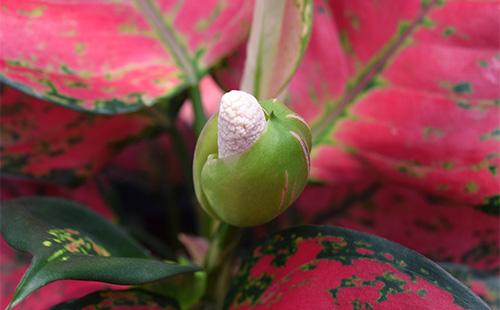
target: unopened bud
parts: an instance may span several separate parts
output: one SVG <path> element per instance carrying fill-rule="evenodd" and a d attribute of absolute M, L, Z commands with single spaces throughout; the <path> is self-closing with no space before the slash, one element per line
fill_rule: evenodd
<path fill-rule="evenodd" d="M 193 172 L 196 195 L 203 209 L 213 217 L 235 226 L 253 226 L 266 223 L 285 211 L 304 189 L 308 177 L 310 161 L 311 136 L 309 127 L 298 115 L 276 100 L 259 103 L 252 95 L 239 91 L 232 91 L 222 96 L 220 111 L 208 121 L 201 133 L 195 150 Z"/>

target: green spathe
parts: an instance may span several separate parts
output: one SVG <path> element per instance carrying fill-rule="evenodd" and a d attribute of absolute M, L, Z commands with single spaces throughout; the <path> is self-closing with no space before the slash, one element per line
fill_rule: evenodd
<path fill-rule="evenodd" d="M 195 152 L 193 169 L 195 190 L 198 199 L 204 210 L 214 217 L 229 224 L 240 227 L 260 225 L 270 221 L 282 213 L 300 194 L 306 185 L 309 169 L 309 154 L 311 146 L 311 135 L 309 127 L 300 117 L 280 102 L 274 100 L 262 102 L 261 105 L 267 116 L 267 127 L 257 141 L 248 149 L 242 153 L 230 156 L 223 159 L 218 159 L 217 134 L 217 115 L 213 116 L 206 124 L 198 140 Z"/>

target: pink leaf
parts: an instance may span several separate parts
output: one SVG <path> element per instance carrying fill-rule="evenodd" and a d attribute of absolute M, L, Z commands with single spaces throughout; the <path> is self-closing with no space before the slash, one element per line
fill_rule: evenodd
<path fill-rule="evenodd" d="M 56 180 L 66 183 L 75 183 L 97 171 L 107 160 L 119 150 L 119 146 L 143 134 L 151 124 L 150 118 L 145 115 L 134 114 L 111 116 L 99 116 L 77 112 L 31 97 L 9 87 L 5 87 L 2 95 L 0 120 L 2 136 L 1 143 L 1 167 L 4 174 L 27 175 L 39 178 Z"/>
<path fill-rule="evenodd" d="M 308 220 L 319 224 L 345 227 L 381 236 L 402 244 L 436 261 L 459 263 L 480 270 L 496 274 L 500 268 L 498 257 L 500 253 L 499 241 L 500 231 L 497 217 L 473 209 L 466 205 L 447 201 L 435 201 L 426 197 L 417 191 L 397 185 L 387 185 L 374 185 L 355 194 L 345 195 L 339 198 L 339 194 L 335 194 L 335 187 L 310 188 L 305 191 L 304 195 L 298 203 L 299 214 Z M 315 197 L 314 202 L 310 197 Z"/>
<path fill-rule="evenodd" d="M 315 1 L 315 19 L 310 44 L 298 73 L 291 82 L 289 102 L 312 126 L 314 143 L 312 176 L 314 180 L 347 185 L 352 173 L 359 174 L 359 169 L 348 172 L 350 166 L 331 170 L 331 166 L 341 167 L 335 161 L 346 161 L 343 154 L 339 159 L 329 150 L 333 148 L 359 162 L 368 178 L 407 185 L 433 195 L 475 205 L 486 204 L 497 196 L 499 179 L 497 172 L 499 161 L 498 126 L 500 110 L 497 103 L 500 85 L 500 60 L 497 55 L 500 42 L 498 7 L 494 1 L 450 1 L 443 4 L 439 1 L 404 1 L 395 3 L 391 1 Z M 337 174 L 341 168 L 347 173 Z"/>
<path fill-rule="evenodd" d="M 68 187 L 36 180 L 26 180 L 6 177 L 1 179 L 1 186 L 0 191 L 1 201 L 30 196 L 49 196 L 66 198 L 82 204 L 88 207 L 102 216 L 108 219 L 113 219 L 114 215 L 107 204 L 104 200 L 94 179 L 91 179 L 82 184 L 77 187 Z"/>
<path fill-rule="evenodd" d="M 243 265 L 226 299 L 227 306 L 231 309 L 369 309 L 488 309 L 486 305 L 476 296 L 434 263 L 416 253 L 384 239 L 343 229 L 323 226 L 302 226 L 275 233 L 257 247 Z"/>
<path fill-rule="evenodd" d="M 156 1 L 130 1 L 113 2 L 91 1 L 55 2 L 42 0 L 25 2 L 10 0 L 4 2 L 0 14 L 0 40 L 4 43 L 0 52 L 0 70 L 2 79 L 31 94 L 69 107 L 107 113 L 114 113 L 135 110 L 154 103 L 173 94 L 198 78 L 198 71 L 203 72 L 240 44 L 248 31 L 253 1 L 185 1 L 181 3 L 172 0 Z"/>

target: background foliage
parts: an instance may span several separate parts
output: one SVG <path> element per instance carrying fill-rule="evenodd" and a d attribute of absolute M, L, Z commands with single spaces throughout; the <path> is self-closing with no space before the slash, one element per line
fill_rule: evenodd
<path fill-rule="evenodd" d="M 318 224 L 344 227 L 384 237 L 422 254 L 443 266 L 494 308 L 500 308 L 498 281 L 499 265 L 499 124 L 500 28 L 498 0 L 401 1 L 277 1 L 268 7 L 253 1 L 130 1 L 114 2 L 86 1 L 64 2 L 4 0 L 0 14 L 1 133 L 2 200 L 28 196 L 53 196 L 77 201 L 123 228 L 156 257 L 182 263 L 187 257 L 201 265 L 206 240 L 192 237 L 177 239 L 180 232 L 207 237 L 207 226 L 193 199 L 190 169 L 194 144 L 205 114 L 214 113 L 223 90 L 244 88 L 262 99 L 278 96 L 310 123 L 313 135 L 312 165 L 309 185 L 294 206 L 274 222 L 244 233 L 236 256 L 248 258 L 225 304 L 232 305 L 238 288 L 254 297 L 236 299 L 238 307 L 257 307 L 278 301 L 273 299 L 280 286 L 269 286 L 295 265 L 267 270 L 273 279 L 260 278 L 266 285 L 250 285 L 245 273 L 262 255 L 262 247 L 278 239 L 263 240 L 272 231 L 298 224 Z M 200 272 L 197 277 L 176 277 L 146 288 L 115 293 L 108 290 L 129 288 L 119 285 L 69 280 L 50 283 L 25 299 L 19 307 L 30 309 L 44 308 L 99 290 L 73 303 L 78 305 L 121 299 L 163 307 L 184 307 L 197 301 L 180 299 L 182 289 L 159 290 L 155 287 L 200 287 Z M 373 264 L 369 251 L 358 257 L 341 284 L 354 294 L 336 301 L 347 307 L 361 307 L 391 301 L 417 305 L 419 296 L 395 300 L 397 293 L 406 292 L 401 275 L 376 272 L 363 276 L 356 267 Z M 3 283 L 1 307 L 7 307 L 30 257 L 8 247 L 2 239 L 0 276 Z M 355 288 L 373 285 L 383 285 L 391 298 L 380 300 Z M 259 271 L 270 263 L 268 258 L 292 249 L 293 239 L 278 247 L 270 246 Z M 427 284 L 435 296 L 450 294 L 450 288 Z M 394 244 L 376 238 L 374 253 Z M 291 274 L 298 283 L 307 283 L 307 275 Z M 467 309 L 456 297 L 442 300 Z M 360 234 L 333 228 L 334 234 Z M 309 297 L 320 303 L 331 295 Z M 340 267 L 327 260 L 325 270 Z M 2 221 L 11 212 L 2 209 Z M 17 248 L 37 254 L 21 244 Z M 254 256 L 245 256 L 254 245 Z M 291 295 L 282 301 L 292 303 Z M 9 228 L 2 222 L 2 232 Z"/>

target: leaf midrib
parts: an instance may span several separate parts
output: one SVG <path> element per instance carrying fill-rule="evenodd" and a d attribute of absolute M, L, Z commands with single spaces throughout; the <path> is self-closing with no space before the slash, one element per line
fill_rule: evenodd
<path fill-rule="evenodd" d="M 199 80 L 196 68 L 191 60 L 188 56 L 189 54 L 186 48 L 179 42 L 171 28 L 167 25 L 158 9 L 151 0 L 135 0 L 136 7 L 141 11 L 143 16 L 156 33 L 163 46 L 170 52 L 177 64 L 181 67 L 183 72 L 185 75 L 187 83 L 192 86 L 198 84 Z"/>
<path fill-rule="evenodd" d="M 415 31 L 422 23 L 432 9 L 438 5 L 438 0 L 433 0 L 425 7 L 423 7 L 419 15 L 408 27 L 405 31 L 399 33 L 391 39 L 389 43 L 382 48 L 379 54 L 375 55 L 370 62 L 366 64 L 365 68 L 350 81 L 346 81 L 346 88 L 342 96 L 336 102 L 332 110 L 320 116 L 318 121 L 312 126 L 313 146 L 320 144 L 325 135 L 329 134 L 330 130 L 334 127 L 337 120 L 344 112 L 347 107 L 353 103 L 368 85 L 372 79 L 383 71 L 390 59 L 394 56 L 404 43 Z"/>

